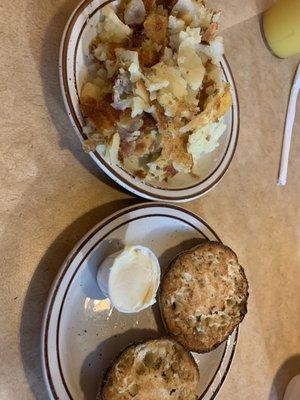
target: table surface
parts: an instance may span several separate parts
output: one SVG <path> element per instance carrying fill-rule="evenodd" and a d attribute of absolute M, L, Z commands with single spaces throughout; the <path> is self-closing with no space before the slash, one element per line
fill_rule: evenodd
<path fill-rule="evenodd" d="M 65 23 L 77 0 L 51 0 L 43 3 L 38 0 L 2 0 L 0 6 L 0 93 L 1 159 L 0 180 L 1 249 L 0 374 L 0 400 L 47 399 L 40 367 L 39 345 L 42 315 L 49 288 L 63 260 L 82 235 L 107 215 L 138 200 L 113 185 L 96 167 L 91 160 L 82 150 L 65 113 L 60 92 L 57 67 L 59 43 Z M 265 47 L 260 31 L 260 13 L 270 5 L 271 0 L 213 0 L 216 5 L 225 11 L 223 27 L 226 46 L 226 54 L 235 78 L 239 95 L 241 120 L 240 137 L 235 157 L 225 177 L 215 189 L 201 199 L 183 205 L 203 217 L 237 253 L 246 270 L 250 284 L 249 312 L 241 328 L 236 355 L 227 379 L 218 396 L 219 400 L 281 399 L 285 385 L 292 376 L 300 372 L 300 232 L 299 227 L 300 207 L 300 157 L 300 109 L 296 121 L 290 159 L 288 183 L 283 189 L 276 184 L 285 115 L 291 82 L 299 57 L 282 60 L 273 57 Z"/>

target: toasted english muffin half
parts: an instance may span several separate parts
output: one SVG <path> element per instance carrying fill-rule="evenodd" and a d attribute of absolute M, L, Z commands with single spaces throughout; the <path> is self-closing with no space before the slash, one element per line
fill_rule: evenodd
<path fill-rule="evenodd" d="M 189 350 L 201 353 L 210 351 L 226 340 L 233 331 L 243 319 L 247 311 L 248 283 L 243 269 L 238 262 L 236 254 L 229 248 L 218 242 L 205 241 L 196 247 L 177 256 L 171 263 L 163 277 L 160 289 L 159 302 L 162 317 L 169 334 Z"/>
<path fill-rule="evenodd" d="M 168 338 L 160 338 L 133 345 L 124 350 L 108 372 L 102 385 L 98 398 L 100 400 L 166 400 L 170 399 L 175 400 L 197 400 L 197 388 L 199 381 L 199 370 L 191 354 L 181 345 L 172 339 Z"/>

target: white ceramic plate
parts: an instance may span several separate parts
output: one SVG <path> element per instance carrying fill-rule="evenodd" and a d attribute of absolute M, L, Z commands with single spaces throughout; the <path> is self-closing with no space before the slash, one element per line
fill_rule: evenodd
<path fill-rule="evenodd" d="M 99 264 L 109 254 L 126 245 L 140 244 L 149 247 L 158 256 L 162 270 L 176 254 L 192 247 L 204 238 L 211 240 L 220 240 L 215 232 L 203 221 L 195 215 L 176 206 L 159 203 L 148 203 L 134 206 L 121 210 L 97 225 L 81 240 L 67 258 L 61 269 L 51 290 L 45 314 L 42 335 L 42 357 L 44 376 L 51 399 L 68 400 L 94 400 L 100 380 L 112 361 L 123 348 L 138 340 L 165 335 L 157 304 L 137 314 L 123 314 L 111 309 L 108 300 L 103 297 L 96 283 L 96 275 Z M 233 358 L 238 334 L 237 328 L 226 342 L 213 351 L 205 354 L 193 354 L 199 367 L 201 378 L 199 389 L 199 399 L 208 400 L 213 399 L 223 383 Z"/>
<path fill-rule="evenodd" d="M 153 200 L 180 202 L 192 200 L 206 193 L 218 183 L 228 168 L 234 154 L 238 139 L 239 123 L 239 109 L 236 89 L 233 77 L 226 59 L 224 57 L 221 64 L 223 71 L 224 80 L 231 84 L 232 90 L 233 105 L 228 113 L 224 116 L 224 121 L 227 125 L 227 129 L 220 139 L 218 148 L 210 154 L 203 157 L 198 167 L 201 172 L 201 178 L 194 178 L 187 174 L 182 176 L 178 174 L 166 184 L 159 186 L 146 184 L 138 180 L 116 165 L 108 163 L 98 152 L 91 152 L 90 156 L 104 172 L 120 185 L 136 195 Z M 109 3 L 102 0 L 85 0 L 75 10 L 66 26 L 61 45 L 60 58 L 60 74 L 61 86 L 65 104 L 69 117 L 80 140 L 84 141 L 85 135 L 83 131 L 83 121 L 79 104 L 79 93 L 87 75 L 87 55 L 90 42 L 96 35 L 96 27 L 103 5 Z"/>

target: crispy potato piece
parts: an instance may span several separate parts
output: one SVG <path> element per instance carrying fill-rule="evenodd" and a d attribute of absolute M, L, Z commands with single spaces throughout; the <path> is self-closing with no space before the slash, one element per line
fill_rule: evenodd
<path fill-rule="evenodd" d="M 187 148 L 187 139 L 185 136 L 176 134 L 177 135 L 168 134 L 170 133 L 165 133 L 162 138 L 162 148 L 163 148 L 162 152 L 161 157 L 172 161 L 174 166 L 176 170 L 180 170 L 188 172 L 192 169 L 193 163 L 192 156 L 188 153 Z"/>
<path fill-rule="evenodd" d="M 192 37 L 187 38 L 180 44 L 178 54 L 178 64 L 182 75 L 185 79 L 191 88 L 196 91 L 201 87 L 202 83 L 205 73 L 205 68 L 200 57 L 199 56 L 196 51 L 194 42 Z"/>
<path fill-rule="evenodd" d="M 81 92 L 81 98 L 84 99 L 94 99 L 97 103 L 97 101 L 101 100 L 102 96 L 102 91 L 100 87 L 90 82 L 88 82 L 84 84 L 84 85 Z"/>
<path fill-rule="evenodd" d="M 154 150 L 157 139 L 156 135 L 150 131 L 156 131 L 157 129 L 155 120 L 148 113 L 144 113 L 142 119 L 138 117 L 134 119 L 131 118 L 130 114 L 123 112 L 121 119 L 118 125 L 118 131 L 120 135 L 121 139 L 121 154 L 123 157 L 128 157 L 132 155 L 139 157 L 145 156 L 150 154 Z M 136 133 L 140 133 L 137 136 Z"/>
<path fill-rule="evenodd" d="M 195 163 L 196 164 L 199 159 L 203 154 L 207 153 L 211 153 L 214 149 L 218 147 L 218 143 L 219 139 L 223 134 L 226 130 L 226 125 L 221 122 L 217 122 L 215 123 L 207 124 L 197 129 L 189 136 L 187 148 L 189 153 L 191 154 Z"/>
<path fill-rule="evenodd" d="M 146 171 L 144 171 L 140 169 L 141 170 L 138 170 L 134 172 L 134 176 L 135 176 L 140 179 L 144 179 L 145 178 L 147 174 Z"/>
<path fill-rule="evenodd" d="M 188 94 L 187 88 L 187 84 L 183 77 L 182 77 L 179 69 L 172 65 L 169 65 L 163 62 L 160 62 L 154 66 L 151 70 L 146 73 L 146 86 L 149 92 L 158 92 L 157 97 L 158 101 L 159 97 L 165 93 L 169 94 L 176 99 L 180 99 Z M 164 108 L 165 107 L 164 100 L 162 103 L 159 101 Z"/>
<path fill-rule="evenodd" d="M 182 133 L 194 130 L 200 127 L 209 123 L 216 122 L 228 111 L 232 104 L 232 99 L 229 84 L 224 84 L 223 90 L 209 96 L 204 106 L 204 111 L 202 112 L 188 123 L 187 125 L 180 129 Z"/>
<path fill-rule="evenodd" d="M 209 112 L 210 112 L 214 120 L 215 121 L 211 121 L 214 122 L 220 118 L 228 111 L 232 104 L 232 102 L 231 89 L 230 84 L 224 84 L 224 88 L 222 92 L 215 95 L 209 96 L 209 97 L 205 106 L 205 109 Z"/>
<path fill-rule="evenodd" d="M 178 18 L 182 19 L 185 22 L 186 26 L 192 25 L 191 24 L 193 20 L 193 16 L 192 13 L 188 12 L 183 12 L 178 14 Z"/>
<path fill-rule="evenodd" d="M 153 116 L 157 122 L 157 125 L 160 131 L 162 131 L 167 128 L 167 123 L 168 125 L 167 118 L 165 115 L 163 107 L 159 104 L 157 100 L 154 100 L 152 103 L 155 108 L 155 112 L 154 112 Z"/>
<path fill-rule="evenodd" d="M 100 40 L 103 42 L 121 43 L 127 40 L 132 34 L 132 29 L 122 22 L 115 13 L 113 9 L 109 5 L 105 5 L 102 10 L 102 18 L 104 19 L 99 22 L 97 27 Z"/>
<path fill-rule="evenodd" d="M 111 105 L 111 99 L 110 101 L 106 98 L 97 101 L 93 98 L 88 96 L 82 96 L 81 99 L 81 109 L 84 117 L 89 119 L 96 127 L 98 131 L 110 130 L 114 128 L 119 118 L 120 112 L 114 109 Z"/>
<path fill-rule="evenodd" d="M 150 133 L 146 134 L 144 134 L 140 135 L 136 142 L 136 144 L 134 154 L 140 157 L 143 156 L 150 154 L 155 146 L 156 139 L 155 136 Z"/>
<path fill-rule="evenodd" d="M 206 76 L 203 82 L 203 84 L 202 88 L 198 93 L 198 97 L 199 103 L 198 101 L 199 110 L 204 110 L 205 106 L 206 103 L 209 96 L 208 90 L 214 90 L 214 82 L 210 80 L 207 79 L 207 76 Z"/>
<path fill-rule="evenodd" d="M 176 112 L 174 118 L 172 122 L 176 130 L 180 128 L 185 125 L 184 119 L 183 116 L 188 115 L 189 120 L 190 119 L 199 113 L 199 109 L 198 105 L 188 101 L 192 98 L 190 97 L 189 99 L 185 98 L 178 101 L 177 103 L 177 107 Z"/>
<path fill-rule="evenodd" d="M 202 41 L 208 43 L 216 37 L 218 30 L 218 23 L 214 22 L 212 23 L 211 23 L 205 32 L 202 37 Z"/>
<path fill-rule="evenodd" d="M 159 52 L 154 48 L 153 43 L 150 39 L 147 39 L 142 42 L 141 46 L 138 51 L 139 51 L 139 57 L 140 63 L 143 67 L 147 67 L 147 68 L 151 67 L 159 62 Z"/>
<path fill-rule="evenodd" d="M 121 140 L 120 149 L 120 155 L 123 162 L 129 161 L 125 158 L 133 157 L 131 161 L 135 158 L 145 157 L 149 155 L 153 152 L 155 148 L 157 143 L 157 139 L 155 134 L 149 133 L 141 133 L 137 138 L 137 139 L 133 141 Z"/>
<path fill-rule="evenodd" d="M 146 19 L 144 23 L 144 27 L 146 36 L 155 42 L 155 43 L 163 45 L 166 41 L 168 23 L 168 19 L 166 16 L 155 14 L 150 14 Z"/>

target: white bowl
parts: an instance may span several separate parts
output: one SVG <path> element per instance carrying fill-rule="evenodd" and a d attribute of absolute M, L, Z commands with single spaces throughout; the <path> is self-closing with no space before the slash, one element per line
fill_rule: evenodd
<path fill-rule="evenodd" d="M 107 162 L 97 151 L 90 152 L 90 156 L 105 173 L 121 186 L 136 195 L 153 200 L 180 202 L 189 201 L 201 196 L 213 188 L 220 180 L 228 168 L 234 154 L 238 140 L 239 122 L 239 110 L 237 93 L 233 77 L 227 61 L 224 57 L 221 63 L 224 80 L 231 84 L 232 91 L 233 105 L 223 119 L 228 128 L 219 141 L 219 147 L 211 153 L 204 156 L 199 164 L 199 169 L 201 173 L 201 178 L 195 178 L 187 174 L 183 175 L 178 174 L 166 184 L 146 184 L 134 177 L 118 166 Z M 90 42 L 96 35 L 96 25 L 99 19 L 103 5 L 109 3 L 102 0 L 85 0 L 75 9 L 66 26 L 61 43 L 59 72 L 62 92 L 67 112 L 74 128 L 81 142 L 86 138 L 83 129 L 84 122 L 81 114 L 79 102 L 79 94 L 87 76 L 87 55 Z"/>

